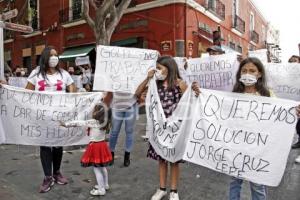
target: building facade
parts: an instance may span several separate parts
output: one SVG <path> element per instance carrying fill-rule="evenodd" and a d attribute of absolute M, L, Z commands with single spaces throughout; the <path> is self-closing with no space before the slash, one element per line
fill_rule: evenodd
<path fill-rule="evenodd" d="M 237 51 L 245 55 L 250 50 L 265 48 L 268 34 L 268 23 L 260 12 L 251 0 L 132 0 L 131 4 L 116 29 L 112 37 L 111 45 L 146 48 L 159 50 L 163 54 L 167 54 L 175 56 L 198 57 L 213 43 L 213 31 L 220 29 L 222 38 L 222 44 L 226 49 Z M 92 50 L 95 46 L 95 38 L 91 29 L 82 18 L 82 0 L 53 0 L 49 1 L 35 0 L 11 0 L 9 1 L 0 1 L 0 7 L 3 12 L 16 8 L 19 10 L 19 16 L 11 20 L 12 22 L 33 26 L 34 32 L 30 34 L 26 34 L 8 31 L 5 31 L 5 58 L 11 67 L 22 66 L 27 67 L 29 71 L 38 64 L 39 57 L 43 48 L 48 45 L 53 45 L 65 61 L 69 61 L 66 65 L 72 64 L 72 61 L 76 55 L 84 55 L 89 54 L 93 61 L 96 53 Z"/>
<path fill-rule="evenodd" d="M 281 62 L 280 56 L 281 58 L 280 52 L 281 54 L 280 41 L 280 34 L 279 30 L 275 29 L 269 22 L 267 32 L 266 48 L 269 50 L 270 54 L 270 60 L 273 62 Z"/>

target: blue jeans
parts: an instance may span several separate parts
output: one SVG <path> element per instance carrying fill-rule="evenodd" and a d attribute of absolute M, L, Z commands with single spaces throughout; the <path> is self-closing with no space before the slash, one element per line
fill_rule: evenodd
<path fill-rule="evenodd" d="M 137 115 L 137 104 L 135 104 L 129 108 L 121 111 L 112 109 L 112 128 L 110 133 L 109 146 L 111 151 L 114 153 L 117 142 L 120 131 L 123 121 L 125 121 L 126 142 L 125 151 L 130 153 L 133 147 L 133 138 L 135 123 Z"/>
<path fill-rule="evenodd" d="M 266 194 L 266 187 L 263 185 L 257 184 L 250 182 L 250 184 L 252 200 L 265 200 L 267 199 Z M 240 200 L 240 193 L 243 180 L 235 178 L 232 178 L 232 182 L 230 184 L 230 189 L 229 200 Z"/>

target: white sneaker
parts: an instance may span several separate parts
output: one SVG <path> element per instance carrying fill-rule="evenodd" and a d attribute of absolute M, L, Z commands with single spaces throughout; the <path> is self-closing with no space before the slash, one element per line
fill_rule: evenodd
<path fill-rule="evenodd" d="M 90 192 L 91 195 L 96 196 L 103 196 L 107 193 L 106 192 L 104 188 L 100 189 L 92 189 Z"/>
<path fill-rule="evenodd" d="M 167 195 L 167 191 L 162 191 L 164 190 L 157 189 L 156 193 L 152 196 L 151 200 L 160 200 L 165 196 Z"/>
<path fill-rule="evenodd" d="M 105 187 L 105 190 L 109 190 L 110 188 L 110 186 L 109 185 L 105 185 L 104 189 Z M 95 184 L 94 189 L 98 189 L 99 187 L 100 186 L 96 185 Z"/>
<path fill-rule="evenodd" d="M 296 163 L 300 163 L 300 155 L 298 155 L 295 160 Z"/>
<path fill-rule="evenodd" d="M 172 192 L 170 194 L 169 200 L 179 200 L 179 196 L 178 193 Z"/>

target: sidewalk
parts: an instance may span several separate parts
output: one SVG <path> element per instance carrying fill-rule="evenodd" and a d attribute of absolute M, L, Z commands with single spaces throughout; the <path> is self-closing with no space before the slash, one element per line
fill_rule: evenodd
<path fill-rule="evenodd" d="M 56 185 L 48 193 L 42 194 L 38 193 L 39 185 L 41 184 L 43 176 L 42 169 L 39 158 L 39 148 L 30 146 L 3 145 L 0 146 L 0 157 L 1 161 L 0 170 L 0 199 L 7 200 L 82 200 L 95 199 L 118 200 L 150 200 L 151 196 L 158 187 L 158 164 L 154 161 L 146 158 L 146 154 L 148 145 L 141 136 L 145 134 L 145 114 L 137 121 L 136 131 L 135 144 L 130 167 L 126 168 L 122 168 L 123 158 L 124 131 L 120 135 L 120 140 L 117 148 L 115 165 L 108 168 L 111 190 L 103 197 L 93 197 L 88 194 L 95 183 L 95 179 L 91 168 L 82 168 L 79 163 L 82 153 L 80 149 L 65 152 L 63 157 L 62 170 L 69 179 L 70 183 L 64 186 Z M 228 192 L 230 177 L 196 165 L 186 163 L 181 165 L 181 170 L 179 190 L 180 200 L 224 200 L 228 199 Z M 294 164 L 294 160 L 300 150 L 293 150 L 290 154 L 287 168 L 283 179 L 280 186 L 276 188 L 268 188 L 268 200 L 300 200 L 300 165 Z M 242 193 L 242 200 L 250 200 L 249 184 L 245 182 Z"/>

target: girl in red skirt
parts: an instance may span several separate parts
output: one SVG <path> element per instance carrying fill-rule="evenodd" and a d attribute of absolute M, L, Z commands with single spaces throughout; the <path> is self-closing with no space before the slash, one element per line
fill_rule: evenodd
<path fill-rule="evenodd" d="M 109 123 L 110 116 L 110 112 L 106 109 L 107 107 L 102 104 L 95 106 L 93 114 L 93 119 L 88 120 L 84 121 L 75 121 L 65 122 L 61 124 L 66 127 L 77 126 L 82 126 L 87 127 L 87 133 L 90 137 L 90 143 L 87 145 L 86 150 L 81 159 L 81 166 L 86 167 L 92 166 L 96 177 L 97 183 L 94 188 L 89 193 L 94 196 L 105 195 L 107 190 L 109 189 L 108 179 L 108 175 L 106 167 L 107 165 L 111 164 L 112 160 L 112 156 L 107 144 L 105 141 L 105 137 L 106 129 Z"/>

